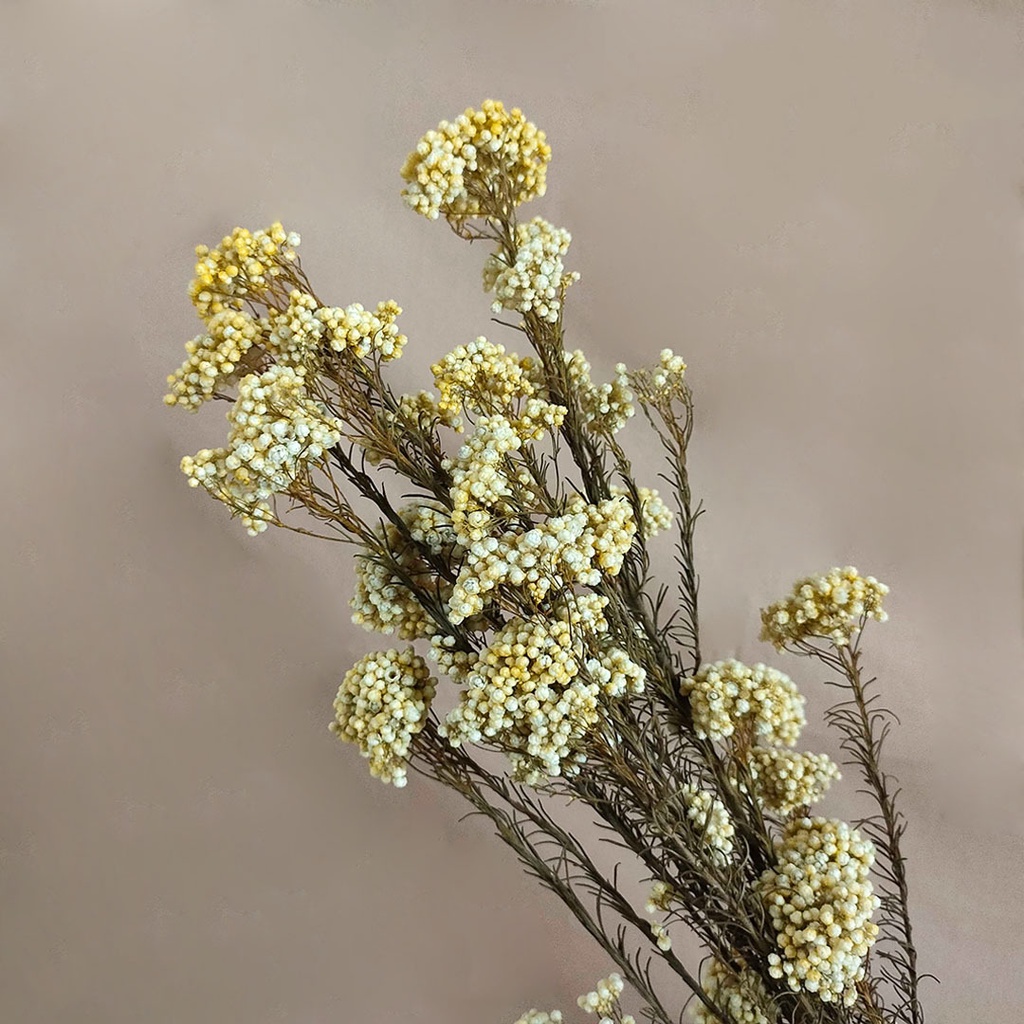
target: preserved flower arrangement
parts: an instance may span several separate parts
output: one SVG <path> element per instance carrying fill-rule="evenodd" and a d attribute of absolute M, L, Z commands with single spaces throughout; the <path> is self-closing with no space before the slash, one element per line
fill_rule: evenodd
<path fill-rule="evenodd" d="M 424 134 L 401 170 L 406 204 L 429 219 L 444 219 L 460 238 L 489 242 L 482 283 L 526 353 L 482 337 L 460 345 L 431 367 L 434 389 L 396 395 L 384 372 L 406 347 L 395 301 L 332 307 L 319 297 L 296 255 L 300 237 L 277 224 L 256 232 L 238 228 L 214 247 L 200 246 L 190 296 L 204 324 L 164 400 L 193 412 L 209 400 L 230 401 L 227 443 L 181 460 L 188 481 L 224 503 L 254 537 L 273 525 L 358 546 L 353 621 L 397 644 L 363 656 L 341 679 L 330 729 L 360 751 L 374 777 L 401 788 L 413 771 L 456 790 L 599 943 L 616 969 L 578 1002 L 604 1024 L 635 1024 L 619 1002 L 626 983 L 636 992 L 644 1019 L 664 1024 L 681 1019 L 728 1024 L 922 1024 L 901 838 L 906 825 L 879 757 L 892 720 L 865 674 L 860 641 L 868 619 L 885 622 L 886 585 L 847 566 L 804 578 L 762 612 L 761 640 L 824 665 L 841 697 L 826 714 L 844 761 L 858 772 L 875 812 L 855 825 L 814 814 L 814 806 L 841 774 L 831 756 L 799 749 L 805 701 L 792 679 L 768 665 L 706 660 L 701 647 L 693 540 L 698 514 L 686 469 L 694 408 L 682 358 L 666 348 L 653 368 L 617 366 L 612 381 L 594 381 L 585 352 L 564 347 L 562 311 L 578 274 L 565 269 L 571 234 L 538 216 L 520 220 L 519 207 L 544 193 L 550 150 L 544 134 L 519 111 L 491 100 Z M 557 815 L 565 801 L 587 806 L 607 837 L 638 860 L 651 888 L 642 911 Z M 638 482 L 618 435 L 638 410 L 665 450 L 667 495 Z M 678 573 L 672 586 L 653 579 L 648 541 L 666 530 L 674 533 Z M 707 951 L 702 965 L 687 964 L 672 950 L 671 931 L 688 927 Z M 533 1009 L 516 1024 L 558 1024 L 564 1015 Z M 679 980 L 665 991 L 651 976 L 656 958 Z M 450 697 L 444 715 L 433 704 L 441 690 Z"/>

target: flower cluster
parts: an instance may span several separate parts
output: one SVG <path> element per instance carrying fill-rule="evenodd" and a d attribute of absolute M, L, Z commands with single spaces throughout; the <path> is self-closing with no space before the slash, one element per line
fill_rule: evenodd
<path fill-rule="evenodd" d="M 724 804 L 707 791 L 690 784 L 686 784 L 681 788 L 686 808 L 686 816 L 694 831 L 711 850 L 714 861 L 723 866 L 733 851 L 735 828 Z"/>
<path fill-rule="evenodd" d="M 641 529 L 644 537 L 649 538 L 669 528 L 673 520 L 673 513 L 660 496 L 658 490 L 645 487 L 637 487 L 637 494 L 639 501 L 641 517 Z M 612 496 L 628 496 L 629 492 L 624 488 L 613 484 L 610 489 Z"/>
<path fill-rule="evenodd" d="M 577 1001 L 578 1006 L 589 1014 L 598 1014 L 604 1017 L 610 1016 L 615 1010 L 624 988 L 624 981 L 618 973 L 613 972 L 609 976 L 598 981 L 595 989 L 579 997 Z"/>
<path fill-rule="evenodd" d="M 681 687 L 683 694 L 689 696 L 695 730 L 700 737 L 719 741 L 730 737 L 740 729 L 750 730 L 751 735 L 769 744 L 794 745 L 805 722 L 804 699 L 791 679 L 781 672 L 759 663 L 751 667 L 733 659 L 702 665 L 695 675 L 684 680 Z"/>
<path fill-rule="evenodd" d="M 248 375 L 240 381 L 237 400 L 227 417 L 231 426 L 227 448 L 207 449 L 182 459 L 181 466 L 191 486 L 202 486 L 242 516 L 250 534 L 262 532 L 273 519 L 268 501 L 276 494 L 286 492 L 310 464 L 322 460 L 325 450 L 339 442 L 342 424 L 306 394 L 303 369 L 275 365 L 260 375 Z"/>
<path fill-rule="evenodd" d="M 586 735 L 601 722 L 601 699 L 643 690 L 645 671 L 602 637 L 608 626 L 602 612 L 608 599 L 594 595 L 567 595 L 566 600 L 549 614 L 513 619 L 494 633 L 488 646 L 467 670 L 459 703 L 449 714 L 441 730 L 451 743 L 494 741 L 509 753 L 517 776 L 533 784 L 547 777 L 575 774 L 585 759 L 581 748 Z"/>
<path fill-rule="evenodd" d="M 574 390 L 578 395 L 585 424 L 591 432 L 612 436 L 636 413 L 626 365 L 622 363 L 616 364 L 616 376 L 612 382 L 599 385 L 593 383 L 590 372 L 591 368 L 583 352 L 578 350 L 564 352 L 566 372 Z"/>
<path fill-rule="evenodd" d="M 465 409 L 475 413 L 507 413 L 519 399 L 535 395 L 535 387 L 530 378 L 532 360 L 507 353 L 503 345 L 491 343 L 483 336 L 468 344 L 457 347 L 430 368 L 439 391 L 438 409 L 456 416 Z"/>
<path fill-rule="evenodd" d="M 644 907 L 648 914 L 653 914 L 659 911 L 667 911 L 676 897 L 675 889 L 668 883 L 658 880 L 653 883 Z"/>
<path fill-rule="evenodd" d="M 408 338 L 399 332 L 396 320 L 403 310 L 392 300 L 381 302 L 372 312 L 357 302 L 344 308 L 320 306 L 314 296 L 299 289 L 292 289 L 287 308 L 270 316 L 271 331 L 267 340 L 269 348 L 279 362 L 302 365 L 315 358 L 323 344 L 335 352 L 347 351 L 358 358 L 363 358 L 375 351 L 384 362 L 399 358 Z"/>
<path fill-rule="evenodd" d="M 736 1024 L 774 1024 L 776 1014 L 762 980 L 755 972 L 745 969 L 737 972 L 718 958 L 711 958 L 702 975 L 701 982 L 704 992 L 714 1005 L 728 1015 L 728 1019 Z M 695 1024 L 714 1024 L 718 1021 L 701 1001 L 695 999 L 691 1004 L 691 1017 Z"/>
<path fill-rule="evenodd" d="M 505 201 L 516 205 L 544 194 L 546 173 L 551 153 L 544 134 L 516 108 L 507 111 L 501 102 L 487 99 L 478 110 L 469 108 L 453 121 L 444 121 L 424 135 L 401 169 L 401 176 L 408 184 L 401 194 L 412 209 L 430 219 L 437 219 L 439 215 L 459 219 L 498 213 Z"/>
<path fill-rule="evenodd" d="M 684 395 L 686 363 L 670 349 L 665 347 L 660 353 L 658 366 L 653 369 L 636 370 L 629 374 L 629 381 L 638 398 L 647 405 L 654 406 L 663 405 Z"/>
<path fill-rule="evenodd" d="M 775 929 L 780 952 L 769 955 L 771 977 L 786 979 L 791 989 L 815 992 L 823 1002 L 841 1001 L 851 1006 L 857 997 L 856 982 L 864 977 L 863 961 L 879 930 L 870 919 L 880 902 L 873 892 L 868 873 L 874 861 L 874 846 L 843 821 L 821 818 L 801 818 L 790 821 L 776 850 L 777 864 L 760 878 L 759 887 Z"/>
<path fill-rule="evenodd" d="M 842 778 L 838 767 L 827 755 L 793 751 L 776 748 L 755 747 L 751 750 L 749 764 L 757 795 L 765 808 L 781 815 L 787 815 L 800 808 L 816 803 L 824 796 L 832 781 Z"/>
<path fill-rule="evenodd" d="M 491 255 L 485 263 L 483 270 L 484 291 L 496 293 L 491 309 L 496 313 L 504 309 L 525 313 L 533 313 L 541 319 L 554 323 L 559 319 L 563 289 L 580 277 L 576 272 L 565 276 L 562 258 L 568 251 L 572 235 L 566 230 L 557 228 L 540 216 L 516 228 L 516 249 L 513 261 L 508 263 L 500 251 Z"/>
<path fill-rule="evenodd" d="M 411 647 L 401 652 L 395 649 L 368 654 L 357 662 L 345 675 L 334 704 L 335 718 L 330 727 L 341 739 L 358 744 L 361 754 L 370 760 L 370 773 L 384 782 L 403 788 L 407 780 L 406 768 L 412 737 L 423 728 L 436 685 L 423 659 Z"/>
<path fill-rule="evenodd" d="M 284 282 L 292 282 L 300 237 L 297 233 L 285 231 L 278 221 L 265 230 L 250 231 L 238 226 L 215 247 L 197 246 L 195 275 L 190 285 L 189 294 L 201 318 L 207 321 L 212 315 L 228 310 L 241 310 L 245 301 L 265 302 L 269 294 L 280 291 Z"/>
<path fill-rule="evenodd" d="M 531 1009 L 521 1016 L 514 1024 L 562 1024 L 563 1017 L 560 1011 L 556 1010 L 548 1012 Z"/>
<path fill-rule="evenodd" d="M 350 605 L 353 610 L 352 621 L 367 629 L 408 640 L 430 637 L 437 631 L 437 623 L 410 587 L 409 581 L 431 592 L 437 590 L 442 601 L 450 600 L 451 586 L 439 581 L 424 554 L 449 557 L 455 541 L 448 516 L 437 506 L 425 502 L 408 505 L 398 511 L 410 539 L 391 522 L 377 527 L 381 549 L 389 553 L 389 559 L 367 551 L 356 562 L 356 586 Z"/>
<path fill-rule="evenodd" d="M 470 543 L 450 601 L 451 620 L 456 623 L 482 611 L 488 594 L 505 584 L 525 589 L 532 601 L 539 602 L 552 590 L 561 590 L 568 582 L 596 586 L 604 575 L 613 576 L 618 573 L 635 535 L 636 529 L 629 503 L 621 498 L 612 498 L 593 506 L 581 499 L 570 506 L 574 511 L 552 517 L 524 532 L 510 532 L 476 538 Z"/>
<path fill-rule="evenodd" d="M 794 586 L 791 595 L 763 609 L 761 639 L 770 642 L 780 650 L 788 645 L 818 638 L 827 639 L 837 646 L 846 646 L 868 617 L 884 623 L 889 617 L 882 607 L 883 599 L 890 589 L 872 576 L 862 577 L 853 566 L 842 568 L 833 568 L 824 574 L 800 579 Z"/>
<path fill-rule="evenodd" d="M 219 384 L 231 379 L 239 370 L 239 365 L 243 357 L 262 337 L 264 325 L 247 313 L 239 310 L 227 309 L 211 315 L 207 323 L 207 333 L 196 337 L 185 345 L 188 357 L 179 369 L 166 378 L 171 391 L 163 398 L 167 405 L 178 405 L 193 412 L 213 396 Z"/>
<path fill-rule="evenodd" d="M 672 947 L 672 940 L 665 926 L 657 921 L 648 922 L 652 937 L 655 941 L 658 948 L 664 952 L 668 952 Z"/>

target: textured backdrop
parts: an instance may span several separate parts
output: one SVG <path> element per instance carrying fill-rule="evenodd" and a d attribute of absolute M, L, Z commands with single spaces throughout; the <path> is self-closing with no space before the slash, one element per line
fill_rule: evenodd
<path fill-rule="evenodd" d="M 199 327 L 185 294 L 195 243 L 277 219 L 303 234 L 304 267 L 331 302 L 400 300 L 410 343 L 393 376 L 403 390 L 423 386 L 436 355 L 485 331 L 498 338 L 478 278 L 484 253 L 402 207 L 397 168 L 422 131 L 490 95 L 519 106 L 547 132 L 554 151 L 548 195 L 530 208 L 573 232 L 569 333 L 603 372 L 620 359 L 643 363 L 668 344 L 686 357 L 699 408 L 693 455 L 694 486 L 709 510 L 698 535 L 706 654 L 770 659 L 756 639 L 758 608 L 800 574 L 850 562 L 891 584 L 891 624 L 869 629 L 868 654 L 903 722 L 888 762 L 904 782 L 912 892 L 922 964 L 945 982 L 925 989 L 931 1023 L 1017 1020 L 1024 1000 L 1020 922 L 1024 857 L 1021 333 L 1024 11 L 1019 3 L 925 2 L 537 2 L 0 2 L 4 363 L 0 383 L 3 579 L 0 601 L 0 1019 L 21 1024 L 508 1022 L 529 1006 L 566 1008 L 611 966 L 450 795 L 417 780 L 401 793 L 379 785 L 325 729 L 340 674 L 377 640 L 349 623 L 351 552 L 273 531 L 253 541 L 220 508 L 184 485 L 178 458 L 223 437 L 222 407 L 191 417 L 162 406 L 163 379 Z M 779 659 L 822 709 L 824 698 L 808 665 Z M 844 814 L 842 785 L 826 806 Z"/>

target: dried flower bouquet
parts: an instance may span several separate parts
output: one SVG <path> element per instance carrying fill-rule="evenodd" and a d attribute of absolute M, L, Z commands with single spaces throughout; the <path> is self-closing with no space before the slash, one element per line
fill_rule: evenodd
<path fill-rule="evenodd" d="M 205 326 L 170 382 L 166 403 L 193 411 L 212 398 L 231 402 L 227 444 L 181 460 L 188 480 L 228 506 L 253 536 L 273 525 L 359 546 L 352 620 L 403 644 L 368 654 L 343 675 L 331 730 L 358 748 L 379 780 L 404 787 L 410 768 L 459 792 L 604 949 L 616 970 L 578 1003 L 605 1024 L 634 1024 L 618 1000 L 628 982 L 651 1022 L 720 1021 L 726 1024 L 922 1022 L 901 839 L 905 826 L 879 758 L 891 721 L 864 669 L 860 641 L 867 620 L 884 621 L 885 585 L 846 566 L 798 581 L 789 595 L 763 609 L 761 640 L 820 662 L 841 694 L 826 717 L 876 809 L 855 827 L 811 812 L 840 771 L 829 755 L 798 750 L 805 702 L 792 679 L 767 665 L 703 660 L 692 540 L 698 515 L 686 470 L 693 406 L 682 359 L 666 348 L 653 368 L 618 367 L 611 382 L 594 382 L 585 353 L 564 347 L 562 309 L 577 275 L 564 268 L 571 235 L 540 217 L 518 220 L 518 207 L 543 193 L 550 150 L 543 133 L 517 110 L 490 100 L 425 134 L 401 169 L 406 204 L 429 219 L 444 218 L 459 237 L 491 243 L 482 282 L 529 354 L 521 355 L 482 337 L 454 349 L 431 368 L 435 391 L 394 394 L 383 370 L 404 351 L 397 304 L 329 306 L 317 295 L 296 254 L 299 238 L 276 224 L 263 231 L 235 230 L 214 247 L 200 246 L 190 295 Z M 638 860 L 652 887 L 643 913 L 558 816 L 566 800 L 587 806 L 608 837 Z M 665 449 L 667 497 L 639 483 L 617 435 L 638 409 Z M 652 579 L 648 540 L 673 529 L 679 575 L 672 587 Z M 703 967 L 685 964 L 673 950 L 669 930 L 685 924 L 707 949 Z M 650 968 L 657 957 L 683 982 L 660 992 Z M 563 1015 L 530 1010 L 517 1024 L 559 1022 Z M 441 685 L 453 696 L 444 716 L 432 704 Z M 502 753 L 501 770 L 480 749 Z"/>

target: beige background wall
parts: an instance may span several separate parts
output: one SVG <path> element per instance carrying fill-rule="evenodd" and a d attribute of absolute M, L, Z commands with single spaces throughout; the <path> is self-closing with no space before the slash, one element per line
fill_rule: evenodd
<path fill-rule="evenodd" d="M 494 328 L 477 279 L 483 252 L 406 211 L 396 169 L 422 130 L 491 94 L 521 107 L 548 132 L 555 151 L 548 196 L 534 209 L 574 232 L 571 335 L 604 371 L 620 358 L 643 362 L 668 343 L 686 356 L 700 405 L 693 476 L 709 510 L 700 534 L 706 653 L 769 659 L 756 637 L 757 608 L 799 574 L 850 561 L 892 584 L 892 623 L 870 636 L 871 658 L 903 723 L 889 761 L 905 783 L 914 905 L 923 964 L 945 980 L 927 995 L 931 1022 L 1016 1021 L 1024 1004 L 1021 558 L 1021 222 L 1024 10 L 1019 3 L 979 2 L 423 2 L 419 3 L 0 2 L 4 360 L 0 383 L 3 585 L 0 595 L 0 1019 L 20 1024 L 510 1022 L 530 1005 L 566 1008 L 610 966 L 448 795 L 420 782 L 399 793 L 381 786 L 325 730 L 340 673 L 378 641 L 349 624 L 350 552 L 275 532 L 253 541 L 179 475 L 179 455 L 220 442 L 222 409 L 194 417 L 161 406 L 163 379 L 199 327 L 185 295 L 194 243 L 278 218 L 303 233 L 304 266 L 336 303 L 398 298 L 411 342 L 395 376 L 403 388 L 425 386 L 428 363 L 445 349 Z M 784 662 L 822 708 L 823 697 L 806 665 Z"/>

